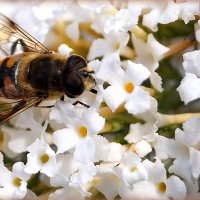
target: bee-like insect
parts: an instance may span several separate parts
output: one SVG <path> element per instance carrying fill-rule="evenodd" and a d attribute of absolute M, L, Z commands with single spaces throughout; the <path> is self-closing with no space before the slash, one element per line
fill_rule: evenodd
<path fill-rule="evenodd" d="M 63 98 L 64 94 L 70 98 L 74 98 L 79 96 L 86 90 L 96 93 L 96 89 L 93 89 L 96 83 L 93 75 L 94 71 L 90 70 L 85 59 L 78 55 L 72 55 L 68 57 L 63 56 L 57 53 L 55 53 L 49 50 L 43 45 L 14 22 L 2 14 L 0 14 L 0 52 L 6 56 L 0 63 L 0 97 L 3 103 L 0 103 L 0 124 L 29 108 L 35 106 L 37 107 L 43 100 Z M 77 104 L 78 102 L 73 103 Z"/>

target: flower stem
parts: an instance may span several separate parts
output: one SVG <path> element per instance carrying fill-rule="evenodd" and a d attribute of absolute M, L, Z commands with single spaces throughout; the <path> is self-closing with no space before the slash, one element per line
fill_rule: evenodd
<path fill-rule="evenodd" d="M 162 58 L 161 59 L 161 60 L 176 54 L 183 51 L 189 47 L 194 45 L 196 42 L 194 34 L 191 35 L 186 39 L 180 41 L 176 43 L 169 46 L 170 50 L 164 54 Z"/>
<path fill-rule="evenodd" d="M 158 116 L 158 127 L 166 126 L 176 124 L 181 124 L 188 120 L 189 118 L 194 117 L 200 117 L 200 113 L 187 113 L 179 114 L 171 115 L 163 114 L 159 113 Z"/>

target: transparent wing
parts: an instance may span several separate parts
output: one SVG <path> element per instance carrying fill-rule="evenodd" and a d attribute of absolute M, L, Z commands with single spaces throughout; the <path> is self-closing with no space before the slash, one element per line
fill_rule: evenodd
<path fill-rule="evenodd" d="M 15 100 L 14 99 L 9 102 L 6 102 L 0 103 L 0 124 L 1 124 L 12 118 L 29 108 L 32 107 L 37 104 L 41 102 L 41 99 L 37 97 L 35 98 L 31 98 Z"/>
<path fill-rule="evenodd" d="M 37 52 L 44 53 L 52 53 L 48 49 L 37 40 L 29 34 L 23 29 L 14 22 L 7 17 L 0 13 L 0 55 L 3 54 L 7 56 L 10 55 L 12 50 L 13 44 L 16 45 L 16 49 L 14 53 L 17 54 L 17 53 L 21 53 L 25 50 L 23 49 L 27 49 L 27 51 Z M 19 40 L 23 41 L 24 48 L 22 48 L 22 45 L 21 45 Z"/>
<path fill-rule="evenodd" d="M 41 102 L 41 98 L 36 95 L 37 94 L 32 94 L 32 96 L 30 96 L 22 97 L 19 92 L 13 84 L 9 84 L 4 87 L 0 88 L 0 124 L 1 124 L 17 115 L 27 109 Z"/>

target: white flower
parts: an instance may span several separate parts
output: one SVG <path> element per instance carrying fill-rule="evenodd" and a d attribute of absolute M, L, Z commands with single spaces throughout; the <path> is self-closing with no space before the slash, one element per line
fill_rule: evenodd
<path fill-rule="evenodd" d="M 173 175 L 168 178 L 167 179 L 166 172 L 166 168 L 165 170 L 164 165 L 158 158 L 155 163 L 152 162 L 148 160 L 146 160 L 143 162 L 146 169 L 148 173 L 148 180 L 156 186 L 158 194 L 161 196 L 159 197 L 170 197 L 176 199 L 184 199 L 186 196 L 186 188 L 184 183 L 181 179 L 176 176 Z"/>
<path fill-rule="evenodd" d="M 5 146 L 7 145 L 10 151 L 16 153 L 20 153 L 25 152 L 27 151 L 27 147 L 32 144 L 35 140 L 36 138 L 40 138 L 41 136 L 45 131 L 47 127 L 46 123 L 43 127 L 39 122 L 35 120 L 35 116 L 33 110 L 31 109 L 27 109 L 29 110 L 25 111 L 19 115 L 16 119 L 12 121 L 12 124 L 16 126 L 14 127 L 16 128 L 2 127 L 2 129 L 5 134 L 4 144 Z M 11 154 L 8 151 L 9 155 Z"/>
<path fill-rule="evenodd" d="M 48 31 L 50 27 L 49 28 L 49 24 L 39 19 L 38 18 L 36 14 L 34 9 L 31 7 L 25 7 L 25 8 L 21 10 L 16 14 L 15 19 L 18 24 L 29 33 L 32 35 L 41 42 L 43 42 Z M 30 22 L 28 23 L 27 24 L 27 19 Z"/>
<path fill-rule="evenodd" d="M 98 7 L 94 9 L 93 14 L 95 17 L 94 16 L 93 21 L 91 25 L 91 26 L 96 32 L 104 34 L 104 29 L 106 22 L 112 20 L 116 13 L 117 13 L 117 9 L 113 6 L 108 4 L 103 4 L 105 5 L 98 6 Z"/>
<path fill-rule="evenodd" d="M 185 71 L 191 73 L 195 74 L 198 77 L 200 77 L 200 71 L 199 67 L 200 63 L 199 58 L 200 54 L 200 50 L 195 50 L 195 51 L 184 53 L 183 56 L 184 61 L 183 62 L 183 66 Z"/>
<path fill-rule="evenodd" d="M 198 1 L 192 1 L 188 0 L 186 1 L 182 1 L 184 2 L 177 3 L 179 8 L 179 18 L 183 19 L 185 23 L 189 23 L 188 22 L 195 19 L 195 15 L 199 15 L 200 5 Z"/>
<path fill-rule="evenodd" d="M 200 80 L 200 73 L 199 66 L 200 62 L 199 61 L 200 52 L 199 50 L 197 51 L 198 50 L 190 52 L 184 54 L 183 57 L 184 59 L 183 66 L 186 72 L 185 76 L 184 77 L 181 82 L 180 86 L 177 89 L 180 95 L 182 101 L 186 104 L 200 97 L 200 93 L 198 87 Z"/>
<path fill-rule="evenodd" d="M 86 190 L 86 184 L 91 182 L 93 179 L 96 173 L 96 169 L 94 165 L 92 164 L 90 164 L 79 168 L 78 172 L 74 173 L 70 176 L 70 181 L 64 185 L 63 184 L 63 188 L 57 190 L 53 193 L 50 195 L 49 199 L 53 200 L 56 199 L 77 199 L 84 200 L 86 196 L 87 197 L 88 197 L 92 194 Z"/>
<path fill-rule="evenodd" d="M 198 118 L 192 118 L 183 124 L 183 131 L 179 129 L 176 129 L 175 135 L 175 139 L 171 139 L 165 138 L 161 136 L 158 136 L 156 144 L 154 145 L 156 152 L 157 156 L 162 159 L 170 158 L 174 158 L 175 159 L 172 166 L 169 168 L 169 172 L 174 173 L 179 176 L 184 178 L 189 181 L 193 181 L 193 180 L 198 178 L 200 174 L 200 166 L 199 162 L 200 158 L 200 153 L 198 149 L 198 146 L 200 142 L 200 131 L 199 133 L 200 119 Z"/>
<path fill-rule="evenodd" d="M 151 73 L 150 80 L 153 85 L 158 91 L 162 91 L 162 86 L 161 88 L 162 81 L 160 77 L 155 71 L 158 67 L 159 65 L 159 61 L 162 57 L 169 49 L 160 43 L 154 38 L 153 34 L 149 34 L 146 42 L 139 38 L 137 38 L 132 32 L 132 39 L 133 45 L 137 55 L 136 62 L 141 63 L 147 67 L 150 71 Z"/>
<path fill-rule="evenodd" d="M 199 86 L 200 82 L 200 78 L 199 78 L 194 74 L 190 73 L 186 73 L 185 77 L 182 80 L 180 85 L 177 89 L 178 93 L 179 92 L 182 102 L 183 100 L 185 104 L 187 104 L 192 101 L 199 98 L 200 96 Z"/>
<path fill-rule="evenodd" d="M 78 171 L 71 176 L 70 181 L 70 185 L 72 185 L 76 187 L 80 192 L 86 196 L 90 196 L 91 194 L 91 193 L 87 191 L 87 184 L 91 182 L 96 174 L 96 166 L 92 163 L 88 163 L 90 164 L 80 167 Z"/>
<path fill-rule="evenodd" d="M 200 20 L 198 20 L 198 21 L 195 25 L 195 36 L 197 41 L 200 42 Z"/>
<path fill-rule="evenodd" d="M 69 47 L 69 46 L 65 44 L 61 44 L 58 48 L 58 50 L 59 54 L 67 56 L 69 56 L 69 55 L 73 50 L 73 49 Z"/>
<path fill-rule="evenodd" d="M 104 93 L 104 97 L 105 101 L 113 112 L 119 105 L 125 101 L 125 106 L 128 111 L 133 114 L 136 114 L 144 112 L 150 108 L 150 97 L 145 91 L 140 88 L 140 84 L 149 77 L 150 73 L 144 66 L 140 64 L 136 64 L 130 61 L 127 62 L 127 67 L 125 71 L 122 69 L 117 61 L 113 59 L 109 59 L 102 63 L 102 65 L 96 75 L 98 78 L 108 82 L 110 85 L 105 89 Z M 112 74 L 112 76 L 109 75 Z"/>
<path fill-rule="evenodd" d="M 79 24 L 83 22 L 87 22 L 91 21 L 92 17 L 91 9 L 87 8 L 82 6 L 77 3 L 70 1 L 67 6 L 63 8 L 67 19 L 68 19 L 69 23 L 67 25 L 65 30 L 66 34 L 70 39 L 74 40 L 78 40 L 80 36 Z"/>
<path fill-rule="evenodd" d="M 191 20 L 195 20 L 195 15 L 199 15 L 199 2 L 197 1 L 189 1 L 177 2 L 179 1 L 174 2 L 173 0 L 169 0 L 167 1 L 148 1 L 144 3 L 144 1 L 134 2 L 136 1 L 132 2 L 129 3 L 129 7 L 139 7 L 143 12 L 142 11 L 143 17 L 142 24 L 147 27 L 154 31 L 158 31 L 158 26 L 157 28 L 158 23 L 165 24 L 176 21 L 178 18 L 183 19 L 185 23 L 187 23 Z"/>
<path fill-rule="evenodd" d="M 141 11 L 140 9 L 136 10 L 135 8 L 134 10 L 128 9 L 121 9 L 113 16 L 111 16 L 111 18 L 107 20 L 106 19 L 104 31 L 106 34 L 114 30 L 115 31 L 123 31 L 127 32 L 128 31 L 132 28 L 137 24 L 139 15 L 140 15 Z"/>
<path fill-rule="evenodd" d="M 74 157 L 72 153 L 71 152 L 67 154 L 60 154 L 56 155 L 56 169 L 55 176 L 51 177 L 50 178 L 50 182 L 52 186 L 57 187 L 61 186 L 64 187 L 69 183 L 69 180 L 72 174 L 76 172 L 82 165 L 82 164 L 74 160 Z"/>
<path fill-rule="evenodd" d="M 21 162 L 16 162 L 13 166 L 12 172 L 7 169 L 1 162 L 0 167 L 0 178 L 1 176 L 0 183 L 0 199 L 21 199 L 25 197 L 27 193 L 27 181 L 30 177 L 30 175 L 26 174 L 24 171 L 24 164 Z"/>
<path fill-rule="evenodd" d="M 72 200 L 76 199 L 77 200 L 85 200 L 85 196 L 80 192 L 78 191 L 76 187 L 68 185 L 65 188 L 57 189 L 55 192 L 51 193 L 48 199 L 50 200 L 54 200 L 61 199 L 65 200 L 67 199 Z"/>
<path fill-rule="evenodd" d="M 151 142 L 153 141 L 155 137 L 155 133 L 157 130 L 158 129 L 157 124 L 157 101 L 153 98 L 151 96 L 150 101 L 151 105 L 149 110 L 141 114 L 135 116 L 137 117 L 144 120 L 146 122 L 144 123 L 139 123 L 131 124 L 130 127 L 129 132 L 126 136 L 125 138 L 128 142 L 129 143 L 136 143 L 142 141 L 140 140 L 145 140 Z"/>
<path fill-rule="evenodd" d="M 116 168 L 114 169 L 119 175 L 125 184 L 127 186 L 132 188 L 133 184 L 137 182 L 142 180 L 146 180 L 148 175 L 146 170 L 141 161 L 141 158 L 135 153 L 131 152 L 127 152 L 123 155 L 122 162 L 121 160 L 122 167 Z"/>
<path fill-rule="evenodd" d="M 141 158 L 146 156 L 146 155 L 152 151 L 152 147 L 151 146 L 147 141 L 143 140 L 140 140 L 142 141 L 136 143 L 135 148 L 136 153 L 141 157 Z"/>
<path fill-rule="evenodd" d="M 132 2 L 129 3 L 129 7 L 140 7 L 140 8 L 142 11 L 143 17 L 142 24 L 147 27 L 154 31 L 157 31 L 158 29 L 157 24 L 160 23 L 166 24 L 174 21 L 178 19 L 179 9 L 177 4 L 172 0 L 168 0 L 170 1 L 148 1 L 144 3 L 144 1 L 134 2 L 136 1 Z"/>
<path fill-rule="evenodd" d="M 50 115 L 51 119 L 57 120 L 59 122 L 63 122 L 68 127 L 61 130 L 54 131 L 53 138 L 54 142 L 58 148 L 58 153 L 62 153 L 75 147 L 75 151 L 74 155 L 76 160 L 81 162 L 86 163 L 93 161 L 97 161 L 103 159 L 103 157 L 107 155 L 108 143 L 106 139 L 96 134 L 104 127 L 105 119 L 100 116 L 94 108 L 89 108 L 79 113 L 75 110 L 73 106 L 65 102 L 65 103 L 61 102 L 57 102 L 55 106 Z M 97 154 L 100 147 L 102 154 Z M 64 103 L 65 105 L 61 107 Z"/>
<path fill-rule="evenodd" d="M 93 41 L 93 42 L 89 50 L 89 52 L 87 56 L 88 59 L 91 60 L 97 57 L 104 56 L 105 58 L 109 57 L 114 56 L 119 59 L 120 52 L 121 52 L 123 48 L 127 45 L 129 38 L 129 34 L 125 32 L 119 31 L 113 31 L 105 35 L 105 38 L 99 38 Z"/>
<path fill-rule="evenodd" d="M 106 198 L 106 199 L 113 200 L 119 193 L 120 188 L 122 188 L 124 184 L 123 184 L 118 175 L 113 169 L 114 168 L 111 168 L 103 166 L 99 165 L 101 166 L 97 166 L 97 174 L 99 178 L 98 180 L 97 178 L 97 183 L 95 184 L 95 188 L 101 192 Z"/>
<path fill-rule="evenodd" d="M 45 143 L 44 139 L 39 139 L 37 138 L 34 143 L 30 145 L 27 149 L 29 153 L 28 152 L 27 158 L 27 162 L 25 168 L 25 172 L 30 174 L 34 174 L 40 171 L 40 172 L 45 174 L 50 177 L 54 176 L 55 175 L 56 167 L 56 155 L 55 153 L 50 147 L 47 143 Z"/>

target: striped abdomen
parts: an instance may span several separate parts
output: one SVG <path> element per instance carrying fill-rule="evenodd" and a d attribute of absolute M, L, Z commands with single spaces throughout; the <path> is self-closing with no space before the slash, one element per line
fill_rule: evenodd
<path fill-rule="evenodd" d="M 17 68 L 17 66 L 22 57 L 22 54 L 17 54 L 19 55 L 14 55 L 10 57 L 7 57 L 1 61 L 0 66 L 0 88 L 2 88 L 8 85 L 13 84 L 15 85 L 16 83 L 15 76 L 15 72 Z"/>
<path fill-rule="evenodd" d="M 16 87 L 16 78 L 15 73 L 18 66 L 18 64 L 21 59 L 23 55 L 21 54 L 17 54 L 19 55 L 15 55 L 8 57 L 4 58 L 1 62 L 0 60 L 0 96 L 5 96 L 3 97 L 11 98 L 14 96 L 16 96 L 18 95 L 14 93 L 14 90 L 16 93 L 15 85 Z M 9 90 L 13 90 L 13 92 L 9 91 Z M 13 94 L 13 96 L 11 95 Z"/>

